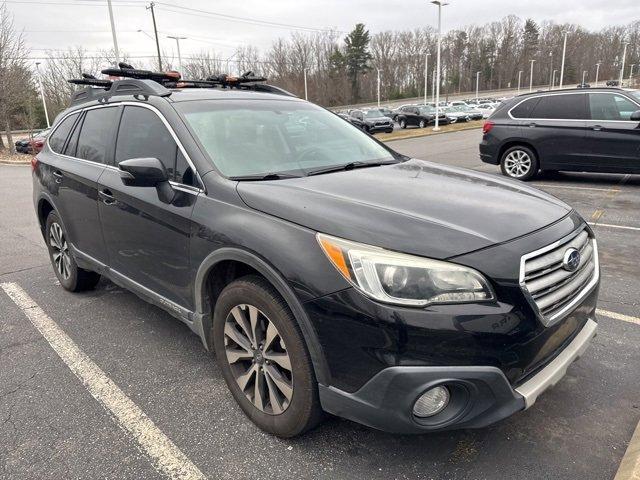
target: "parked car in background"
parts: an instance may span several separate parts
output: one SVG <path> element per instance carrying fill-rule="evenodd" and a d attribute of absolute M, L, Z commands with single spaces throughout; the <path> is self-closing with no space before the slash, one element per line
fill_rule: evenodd
<path fill-rule="evenodd" d="M 378 110 L 385 116 L 389 118 L 394 119 L 394 114 L 393 110 L 387 107 L 379 107 Z"/>
<path fill-rule="evenodd" d="M 393 120 L 385 115 L 377 108 L 363 110 L 355 109 L 347 111 L 348 115 L 362 122 L 362 129 L 371 134 L 380 132 L 389 133 L 393 132 Z"/>
<path fill-rule="evenodd" d="M 483 104 L 478 104 L 476 108 L 481 112 L 482 112 L 482 118 L 485 119 L 489 118 L 491 114 L 495 111 L 495 107 L 493 104 L 485 103 Z"/>
<path fill-rule="evenodd" d="M 449 119 L 450 119 L 450 123 L 456 123 L 467 122 L 471 120 L 471 117 L 464 110 L 464 108 L 460 107 L 449 106 L 447 107 L 441 108 Z"/>
<path fill-rule="evenodd" d="M 539 170 L 556 171 L 560 170 L 629 173 L 640 173 L 640 91 L 606 88 L 591 88 L 587 90 L 578 89 L 528 94 L 519 96 L 500 105 L 483 127 L 483 139 L 480 145 L 480 156 L 483 162 L 499 165 L 504 175 L 521 180 L 531 180 Z"/>
<path fill-rule="evenodd" d="M 36 154 L 41 151 L 42 148 L 51 129 L 46 129 L 33 134 L 32 137 L 19 140 L 15 142 L 15 147 L 17 152 L 21 153 L 30 154 Z"/>
<path fill-rule="evenodd" d="M 429 125 L 435 123 L 436 113 L 435 108 L 427 105 L 410 105 L 401 107 L 396 120 L 401 128 L 403 129 L 409 126 L 416 126 L 420 128 L 424 128 Z M 439 124 L 448 124 L 449 122 L 445 114 L 442 111 L 439 115 Z"/>
<path fill-rule="evenodd" d="M 590 84 L 586 83 L 579 83 L 576 88 L 580 89 L 589 88 L 591 87 Z"/>
<path fill-rule="evenodd" d="M 350 116 L 348 113 L 342 112 L 338 112 L 337 115 L 346 121 L 350 123 L 355 126 L 364 130 L 365 124 L 364 122 L 355 117 Z"/>
<path fill-rule="evenodd" d="M 620 86 L 620 82 L 617 80 L 610 80 L 606 82 L 606 86 L 611 87 L 618 87 Z"/>

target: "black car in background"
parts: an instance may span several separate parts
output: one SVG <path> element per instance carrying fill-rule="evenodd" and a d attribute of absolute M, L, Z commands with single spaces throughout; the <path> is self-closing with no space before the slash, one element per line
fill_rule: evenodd
<path fill-rule="evenodd" d="M 347 113 L 343 112 L 340 112 L 336 114 L 341 118 L 355 126 L 363 130 L 363 131 L 366 130 L 366 126 L 364 122 L 357 118 L 352 116 Z"/>
<path fill-rule="evenodd" d="M 596 334 L 595 313 L 599 282 L 597 246 L 593 231 L 571 207 L 544 192 L 495 176 L 405 157 L 326 110 L 265 84 L 229 85 L 226 77 L 209 81 L 159 83 L 123 68 L 104 70 L 112 75 L 139 77 L 113 81 L 85 79 L 77 81 L 102 86 L 78 91 L 70 108 L 60 114 L 42 152 L 32 161 L 34 206 L 52 265 L 61 287 L 73 292 L 96 287 L 102 275 L 174 315 L 198 335 L 207 350 L 213 351 L 230 392 L 249 419 L 265 431 L 285 437 L 297 436 L 320 422 L 323 410 L 388 432 L 421 433 L 456 428 L 483 427 L 534 405 L 538 396 L 559 380 Z M 205 390 L 183 394 L 206 396 Z"/>
<path fill-rule="evenodd" d="M 15 146 L 16 152 L 20 153 L 31 154 L 35 154 L 39 152 L 42 148 L 47 137 L 51 129 L 47 128 L 38 132 L 34 134 L 28 138 L 21 139 L 15 142 Z"/>
<path fill-rule="evenodd" d="M 483 162 L 500 165 L 503 175 L 522 180 L 528 180 L 534 177 L 539 170 L 552 171 L 576 171 L 626 173 L 640 173 L 640 91 L 606 88 L 591 88 L 587 89 L 573 89 L 521 95 L 502 103 L 490 117 L 483 127 L 483 138 L 480 144 L 480 156 Z"/>
<path fill-rule="evenodd" d="M 389 133 L 393 132 L 393 120 L 381 112 L 381 110 L 375 108 L 364 110 L 356 109 L 350 110 L 346 113 L 351 117 L 358 120 L 362 125 L 362 129 L 370 134 L 382 132 Z"/>
<path fill-rule="evenodd" d="M 415 126 L 422 128 L 435 123 L 436 113 L 436 108 L 426 105 L 406 105 L 399 108 L 396 113 L 396 121 L 402 129 L 406 128 L 408 126 Z M 439 124 L 442 125 L 448 124 L 449 120 L 445 113 L 441 110 L 439 114 Z"/>

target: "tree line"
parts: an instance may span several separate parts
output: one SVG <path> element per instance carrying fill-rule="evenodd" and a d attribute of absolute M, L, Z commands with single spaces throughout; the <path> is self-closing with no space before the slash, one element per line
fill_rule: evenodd
<path fill-rule="evenodd" d="M 296 32 L 287 37 L 278 38 L 269 47 L 239 46 L 231 58 L 210 50 L 182 57 L 183 77 L 197 79 L 225 72 L 239 73 L 249 71 L 268 76 L 269 82 L 304 98 L 305 76 L 309 100 L 324 106 L 332 106 L 376 101 L 379 74 L 382 101 L 423 96 L 425 87 L 425 63 L 428 63 L 427 93 L 432 93 L 438 33 L 431 26 L 413 30 L 369 32 L 364 24 L 358 24 L 345 37 L 332 30 L 308 34 Z M 530 66 L 533 59 L 533 85 L 549 86 L 555 69 L 558 85 L 564 35 L 567 31 L 567 40 L 564 85 L 574 85 L 582 80 L 583 71 L 587 71 L 586 81 L 593 82 L 597 63 L 601 63 L 599 80 L 618 79 L 624 42 L 629 42 L 626 59 L 625 80 L 629 77 L 631 63 L 640 71 L 640 21 L 590 31 L 577 24 L 559 24 L 548 21 L 540 23 L 510 15 L 498 21 L 451 30 L 442 35 L 442 95 L 475 90 L 477 71 L 481 90 L 516 88 L 519 76 L 524 89 L 530 82 Z M 16 27 L 4 4 L 0 6 L 0 130 L 43 127 L 44 119 L 36 73 L 24 36 Z M 65 81 L 86 72 L 99 76 L 101 69 L 113 64 L 115 60 L 112 50 L 89 54 L 83 46 L 73 46 L 64 51 L 48 51 L 40 66 L 40 78 L 51 119 L 66 107 L 70 95 L 75 88 Z M 123 60 L 139 68 L 158 69 L 156 56 L 132 57 L 125 54 Z M 177 68 L 178 59 L 166 50 L 160 54 L 164 70 Z"/>

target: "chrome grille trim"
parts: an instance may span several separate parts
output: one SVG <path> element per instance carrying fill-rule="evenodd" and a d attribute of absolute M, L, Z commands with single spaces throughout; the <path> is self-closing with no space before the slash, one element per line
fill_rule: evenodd
<path fill-rule="evenodd" d="M 521 257 L 519 282 L 523 293 L 543 324 L 547 326 L 551 326 L 568 314 L 582 299 L 592 291 L 599 281 L 599 264 L 596 240 L 589 233 L 585 226 L 558 241 Z M 572 247 L 578 249 L 581 253 L 581 262 L 575 272 L 568 272 L 561 267 L 565 251 Z"/>

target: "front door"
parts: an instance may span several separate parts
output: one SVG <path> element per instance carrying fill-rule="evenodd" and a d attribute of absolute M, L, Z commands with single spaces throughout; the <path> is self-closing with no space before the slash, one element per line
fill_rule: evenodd
<path fill-rule="evenodd" d="M 105 240 L 109 255 L 109 265 L 116 272 L 181 306 L 190 309 L 192 301 L 189 262 L 189 250 L 192 231 L 191 213 L 200 190 L 194 187 L 194 176 L 174 138 L 161 119 L 159 112 L 142 106 L 126 105 L 123 111 L 119 127 L 115 152 L 115 166 L 106 169 L 100 180 L 100 197 L 99 208 Z M 176 195 L 170 204 L 164 201 L 155 187 L 126 186 L 122 181 L 117 165 L 125 159 L 151 157 L 160 159 L 173 182 Z"/>

